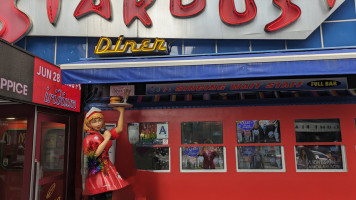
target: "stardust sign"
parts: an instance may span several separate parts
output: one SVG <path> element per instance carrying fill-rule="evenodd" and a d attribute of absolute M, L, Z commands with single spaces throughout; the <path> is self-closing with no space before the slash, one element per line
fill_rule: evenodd
<path fill-rule="evenodd" d="M 182 38 L 227 39 L 305 39 L 346 0 L 224 0 L 123 0 L 54 0 L 40 1 L 22 0 L 18 2 L 13 0 L 1 0 L 0 5 L 0 37 L 10 42 L 16 41 L 28 34 L 36 36 L 80 36 L 99 37 L 103 35 L 110 37 L 116 37 L 118 33 L 125 33 L 125 37 L 140 38 Z"/>

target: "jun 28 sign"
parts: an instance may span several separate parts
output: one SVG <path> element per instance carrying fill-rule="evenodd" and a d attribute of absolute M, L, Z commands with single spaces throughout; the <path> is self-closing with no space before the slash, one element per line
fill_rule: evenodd
<path fill-rule="evenodd" d="M 28 34 L 46 36 L 80 36 L 99 37 L 103 35 L 114 38 L 119 33 L 125 33 L 125 37 L 138 38 L 188 38 L 221 39 L 305 39 L 346 0 L 221 0 L 114 0 L 50 0 L 44 1 L 23 0 L 19 1 L 9 0 L 1 0 L 0 5 L 0 37 L 10 42 L 16 41 Z"/>

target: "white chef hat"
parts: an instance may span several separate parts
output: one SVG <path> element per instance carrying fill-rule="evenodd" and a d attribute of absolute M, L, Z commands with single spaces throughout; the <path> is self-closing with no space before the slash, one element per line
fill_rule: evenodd
<path fill-rule="evenodd" d="M 85 117 L 86 117 L 87 120 L 90 116 L 91 116 L 96 113 L 101 113 L 101 110 L 99 108 L 93 107 L 87 112 L 87 113 Z"/>

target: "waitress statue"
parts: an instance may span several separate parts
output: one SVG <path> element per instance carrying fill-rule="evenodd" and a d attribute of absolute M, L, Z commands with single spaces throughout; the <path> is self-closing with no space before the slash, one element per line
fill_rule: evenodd
<path fill-rule="evenodd" d="M 112 140 L 117 139 L 123 130 L 123 125 L 124 107 L 114 107 L 114 109 L 120 112 L 117 126 L 109 131 L 105 129 L 104 117 L 99 108 L 92 107 L 86 115 L 84 121 L 83 129 L 87 134 L 83 141 L 83 151 L 85 156 L 87 156 L 87 160 L 88 174 L 85 183 L 84 195 L 90 195 L 89 199 L 94 200 L 98 200 L 107 199 L 111 200 L 112 196 L 112 191 L 118 190 L 128 185 L 128 182 L 122 179 L 112 163 L 109 159 L 108 151 L 112 144 Z"/>

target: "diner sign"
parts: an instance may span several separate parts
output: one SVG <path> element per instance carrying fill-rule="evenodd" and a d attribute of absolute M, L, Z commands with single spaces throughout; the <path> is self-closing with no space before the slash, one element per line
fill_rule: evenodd
<path fill-rule="evenodd" d="M 135 42 L 137 41 L 131 40 L 127 40 L 123 43 L 124 37 L 122 34 L 117 40 L 115 44 L 116 45 L 112 45 L 112 42 L 110 38 L 106 37 L 102 37 L 100 38 L 96 47 L 93 53 L 102 56 L 114 56 L 137 55 L 151 55 L 164 54 L 168 54 L 167 45 L 167 44 L 164 39 L 156 38 L 152 44 L 150 39 L 143 39 L 139 44 Z"/>
<path fill-rule="evenodd" d="M 158 1 L 150 0 L 100 0 L 96 1 L 88 0 L 75 1 L 65 0 L 38 1 L 24 0 L 18 1 L 10 0 L 3 0 L 0 4 L 0 37 L 10 42 L 16 42 L 28 34 L 35 36 L 67 36 L 90 37 L 99 37 L 104 35 L 108 37 L 116 37 L 118 33 L 125 33 L 125 37 L 136 38 L 157 38 L 222 39 L 305 39 L 327 19 L 346 0 L 304 0 L 300 1 L 284 0 L 165 0 Z"/>

